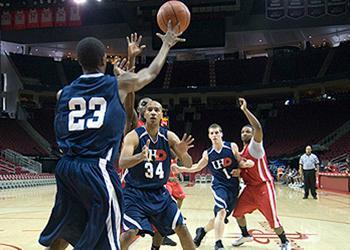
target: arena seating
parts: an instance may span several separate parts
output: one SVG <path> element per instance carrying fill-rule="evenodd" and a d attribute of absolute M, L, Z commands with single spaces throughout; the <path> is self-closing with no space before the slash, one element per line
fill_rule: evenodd
<path fill-rule="evenodd" d="M 0 190 L 5 189 L 16 188 L 31 187 L 45 185 L 51 185 L 56 183 L 56 181 L 54 175 L 50 174 L 0 174 Z"/>
<path fill-rule="evenodd" d="M 15 150 L 19 152 L 24 155 L 35 156 L 39 156 L 37 155 L 43 156 L 47 155 L 44 149 L 32 139 L 18 123 L 16 120 L 10 119 L 0 119 L 0 150 L 7 149 L 7 148 Z"/>
<path fill-rule="evenodd" d="M 332 144 L 329 149 L 326 153 L 322 154 L 322 159 L 326 160 L 330 160 L 333 159 L 333 158 L 343 154 L 350 154 L 350 133 L 347 133 L 341 137 Z"/>

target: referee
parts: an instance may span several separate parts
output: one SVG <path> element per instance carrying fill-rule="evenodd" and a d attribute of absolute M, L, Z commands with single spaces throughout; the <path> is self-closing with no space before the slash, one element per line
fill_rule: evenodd
<path fill-rule="evenodd" d="M 306 153 L 301 156 L 300 158 L 299 165 L 300 169 L 299 170 L 301 176 L 303 173 L 304 181 L 304 195 L 303 199 L 308 199 L 309 194 L 309 190 L 311 189 L 311 193 L 314 199 L 317 199 L 316 186 L 316 172 L 318 171 L 319 165 L 319 161 L 318 157 L 314 154 L 310 152 L 312 152 L 312 150 L 311 146 L 307 146 L 305 150 Z"/>

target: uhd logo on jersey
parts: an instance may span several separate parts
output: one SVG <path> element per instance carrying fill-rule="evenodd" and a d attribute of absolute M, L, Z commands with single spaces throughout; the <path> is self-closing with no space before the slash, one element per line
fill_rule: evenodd
<path fill-rule="evenodd" d="M 149 161 L 165 161 L 167 159 L 167 155 L 166 151 L 165 151 L 161 149 L 149 149 L 148 157 Z"/>
<path fill-rule="evenodd" d="M 232 163 L 232 159 L 228 157 L 225 158 L 217 160 L 211 162 L 215 170 L 216 169 L 221 169 L 225 167 L 229 167 Z"/>

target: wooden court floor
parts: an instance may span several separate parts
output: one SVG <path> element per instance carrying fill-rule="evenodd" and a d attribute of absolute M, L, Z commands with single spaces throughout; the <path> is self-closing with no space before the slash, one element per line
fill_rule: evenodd
<path fill-rule="evenodd" d="M 319 192 L 319 200 L 302 200 L 303 193 L 299 190 L 294 190 L 284 186 L 276 185 L 278 212 L 280 219 L 294 250 L 300 249 L 313 250 L 337 250 L 350 249 L 349 239 L 350 231 L 350 196 L 325 192 Z M 53 204 L 55 192 L 55 186 L 41 187 L 0 191 L 0 250 L 31 250 L 44 249 L 37 243 L 38 235 L 46 223 Z M 226 227 L 223 241 L 227 249 L 247 250 L 260 249 L 268 250 L 279 249 L 278 239 L 258 212 L 247 216 L 248 224 L 248 229 L 252 230 L 254 241 L 237 248 L 231 247 L 231 241 L 239 236 L 239 229 L 234 220 L 230 218 L 230 222 Z M 214 204 L 209 184 L 197 184 L 193 187 L 185 187 L 187 197 L 184 202 L 182 213 L 187 219 L 187 224 L 193 237 L 196 228 L 205 225 L 207 221 L 213 214 L 212 209 Z M 137 240 L 130 249 L 135 250 L 141 250 L 150 249 L 151 239 L 147 236 Z M 209 232 L 199 249 L 207 250 L 214 249 L 214 232 Z M 163 247 L 160 249 L 181 249 L 179 245 L 175 247 Z M 179 242 L 175 235 L 170 237 Z"/>

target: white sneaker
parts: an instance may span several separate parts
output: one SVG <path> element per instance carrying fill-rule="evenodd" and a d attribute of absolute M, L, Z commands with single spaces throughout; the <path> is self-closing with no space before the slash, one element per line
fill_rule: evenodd
<path fill-rule="evenodd" d="M 251 236 L 243 237 L 242 235 L 239 239 L 235 240 L 232 242 L 232 246 L 236 247 L 241 245 L 247 242 L 249 242 L 253 241 L 253 237 Z"/>
<path fill-rule="evenodd" d="M 281 245 L 281 250 L 291 250 L 291 245 L 288 240 L 287 242 Z"/>

